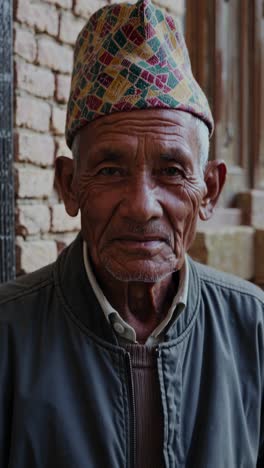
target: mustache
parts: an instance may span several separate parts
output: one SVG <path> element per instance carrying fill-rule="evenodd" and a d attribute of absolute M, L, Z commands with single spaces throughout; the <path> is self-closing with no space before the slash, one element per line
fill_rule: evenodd
<path fill-rule="evenodd" d="M 173 242 L 173 237 L 172 233 L 169 233 L 167 228 L 158 224 L 153 222 L 144 224 L 141 224 L 129 222 L 124 225 L 114 228 L 114 230 L 111 230 L 111 235 L 110 233 L 111 240 L 123 238 L 122 237 L 126 237 L 138 235 L 144 237 L 150 237 L 157 238 L 161 239 L 169 245 L 172 246 Z"/>

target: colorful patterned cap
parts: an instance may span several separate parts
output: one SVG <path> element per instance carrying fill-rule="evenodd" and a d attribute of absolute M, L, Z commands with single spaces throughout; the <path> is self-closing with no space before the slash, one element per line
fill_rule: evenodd
<path fill-rule="evenodd" d="M 151 0 L 139 0 L 137 4 L 123 3 L 102 8 L 93 15 L 78 36 L 75 49 L 71 89 L 68 105 L 66 127 L 66 138 L 68 146 L 71 147 L 76 132 L 88 123 L 96 118 L 116 112 L 128 111 L 137 109 L 158 108 L 176 109 L 190 112 L 205 122 L 211 135 L 213 131 L 213 120 L 207 99 L 192 74 L 189 56 L 183 36 L 176 24 L 176 20 L 152 4 Z"/>

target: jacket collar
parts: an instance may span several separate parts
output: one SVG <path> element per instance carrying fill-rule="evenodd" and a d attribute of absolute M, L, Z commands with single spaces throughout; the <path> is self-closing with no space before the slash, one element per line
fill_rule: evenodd
<path fill-rule="evenodd" d="M 165 334 L 165 342 L 164 346 L 167 347 L 176 344 L 189 334 L 192 328 L 195 323 L 199 310 L 200 303 L 201 297 L 201 286 L 197 268 L 195 263 L 188 255 L 189 271 L 189 284 L 187 304 L 183 312 L 179 309 L 179 314 L 172 326 L 168 328 L 167 332 Z"/>
<path fill-rule="evenodd" d="M 83 258 L 83 241 L 80 233 L 73 243 L 62 252 L 55 263 L 54 271 L 56 287 L 67 309 L 79 322 L 83 326 L 98 337 L 113 344 L 119 344 L 112 327 L 105 318 L 104 313 L 88 281 Z M 182 338 L 184 334 L 188 332 L 194 322 L 200 299 L 200 283 L 195 263 L 189 257 L 189 288 L 187 305 L 174 322 L 165 334 L 165 346 L 170 345 Z"/>

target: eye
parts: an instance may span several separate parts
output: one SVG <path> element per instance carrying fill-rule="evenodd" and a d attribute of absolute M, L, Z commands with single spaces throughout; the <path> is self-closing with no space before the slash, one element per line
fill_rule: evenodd
<path fill-rule="evenodd" d="M 105 167 L 101 169 L 98 172 L 99 175 L 108 176 L 118 176 L 122 175 L 123 172 L 122 169 L 115 167 Z"/>
<path fill-rule="evenodd" d="M 180 176 L 184 177 L 184 173 L 183 170 L 182 170 L 177 167 L 173 166 L 168 166 L 170 167 L 161 168 L 160 172 L 161 174 L 162 175 L 171 177 Z"/>

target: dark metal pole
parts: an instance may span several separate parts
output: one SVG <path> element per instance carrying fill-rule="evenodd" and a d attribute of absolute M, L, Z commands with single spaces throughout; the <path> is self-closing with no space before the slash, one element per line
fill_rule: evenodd
<path fill-rule="evenodd" d="M 13 167 L 13 46 L 12 23 L 12 0 L 0 0 L 0 282 L 5 282 L 15 277 L 15 258 L 14 205 L 14 190 Z"/>

